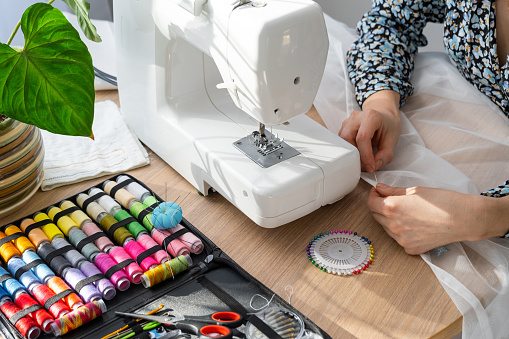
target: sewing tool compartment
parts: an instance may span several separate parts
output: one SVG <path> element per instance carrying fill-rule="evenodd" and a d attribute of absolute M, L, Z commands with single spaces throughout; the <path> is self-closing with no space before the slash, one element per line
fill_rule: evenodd
<path fill-rule="evenodd" d="M 239 337 L 244 338 L 299 338 L 314 339 L 330 337 L 296 309 L 249 274 L 186 219 L 182 215 L 182 209 L 175 203 L 165 202 L 143 183 L 130 175 L 120 174 L 62 201 L 56 201 L 43 210 L 0 227 L 0 255 L 3 259 L 0 271 L 0 331 L 5 337 L 22 338 L 51 338 L 57 336 L 68 338 L 155 338 L 163 335 L 167 338 Z M 234 327 L 220 321 L 213 324 L 192 318 L 198 316 L 236 313 L 242 321 Z M 171 325 L 119 315 L 118 312 L 171 317 Z M 220 329 L 226 327 L 227 336 Z"/>

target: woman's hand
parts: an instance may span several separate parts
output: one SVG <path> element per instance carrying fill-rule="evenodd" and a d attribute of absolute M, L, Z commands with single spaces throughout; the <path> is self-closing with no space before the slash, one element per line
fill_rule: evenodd
<path fill-rule="evenodd" d="M 380 183 L 371 190 L 368 200 L 368 206 L 376 220 L 383 226 L 387 233 L 403 247 L 408 254 L 420 254 L 437 247 L 458 241 L 473 241 L 498 236 L 503 236 L 509 227 L 506 223 L 509 204 L 509 199 L 503 198 L 493 198 L 480 195 L 469 195 L 447 190 L 421 187 L 404 188 L 392 187 Z"/>
<path fill-rule="evenodd" d="M 348 119 L 344 120 L 341 128 L 339 132 L 339 136 L 359 149 L 362 170 L 371 173 L 378 170 L 384 165 L 392 161 L 394 149 L 397 143 L 401 130 L 401 120 L 399 110 L 399 94 L 391 90 L 384 90 L 372 94 L 363 104 L 363 111 L 354 111 Z"/>

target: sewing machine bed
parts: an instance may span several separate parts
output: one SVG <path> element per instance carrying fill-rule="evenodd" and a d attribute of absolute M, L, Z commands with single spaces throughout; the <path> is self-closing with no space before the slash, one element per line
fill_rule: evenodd
<path fill-rule="evenodd" d="M 303 321 L 307 334 L 314 333 L 326 338 L 331 337 L 306 317 L 282 298 L 273 292 L 248 273 L 187 220 L 183 217 L 181 225 L 201 239 L 205 248 L 200 254 L 190 254 L 194 264 L 187 270 L 180 273 L 169 279 L 149 288 L 144 288 L 142 284 L 131 284 L 128 290 L 122 292 L 118 290 L 116 296 L 111 300 L 104 300 L 108 310 L 97 318 L 64 335 L 63 338 L 101 338 L 126 325 L 132 319 L 115 315 L 116 311 L 124 312 L 147 313 L 163 305 L 164 309 L 171 309 L 175 312 L 182 315 L 205 315 L 220 311 L 234 311 L 255 322 L 259 319 L 249 318 L 251 314 L 256 313 L 269 303 L 269 308 L 281 309 L 295 315 Z M 0 333 L 6 337 L 23 338 L 19 331 L 10 323 L 4 314 L 0 312 Z M 224 291 L 223 295 L 211 292 L 215 290 L 214 286 L 208 288 L 204 280 L 210 282 Z M 22 220 L 32 216 L 27 216 L 9 224 L 19 226 Z M 79 193 L 66 199 L 75 203 Z M 147 186 L 133 177 L 128 175 L 132 179 L 152 192 Z M 38 338 L 52 338 L 53 334 L 43 334 Z M 150 338 L 145 335 L 136 335 L 131 338 Z M 239 329 L 241 332 L 246 330 L 245 322 Z M 231 296 L 234 301 L 229 301 L 225 295 Z M 164 201 L 154 193 L 152 194 L 160 201 Z M 47 206 L 55 205 L 60 203 L 56 201 Z M 94 187 L 102 188 L 102 182 Z M 9 225 L 5 225 L 0 227 L 2 231 Z M 116 175 L 108 180 L 116 180 Z"/>

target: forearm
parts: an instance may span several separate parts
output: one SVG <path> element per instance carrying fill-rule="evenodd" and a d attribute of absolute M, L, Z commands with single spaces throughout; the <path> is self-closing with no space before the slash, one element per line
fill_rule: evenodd
<path fill-rule="evenodd" d="M 494 237 L 502 237 L 509 232 L 509 196 L 500 198 L 487 197 L 483 196 L 479 196 L 477 204 L 479 209 L 479 213 L 480 218 L 479 223 L 479 230 L 475 234 L 475 238 L 471 240 L 479 240 Z"/>

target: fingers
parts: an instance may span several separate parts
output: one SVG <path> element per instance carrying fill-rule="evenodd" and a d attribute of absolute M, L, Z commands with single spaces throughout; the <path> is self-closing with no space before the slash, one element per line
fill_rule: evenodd
<path fill-rule="evenodd" d="M 389 186 L 382 183 L 378 183 L 376 186 L 376 190 L 381 197 L 396 196 L 406 195 L 408 193 L 408 189 L 407 188 L 395 187 Z"/>

